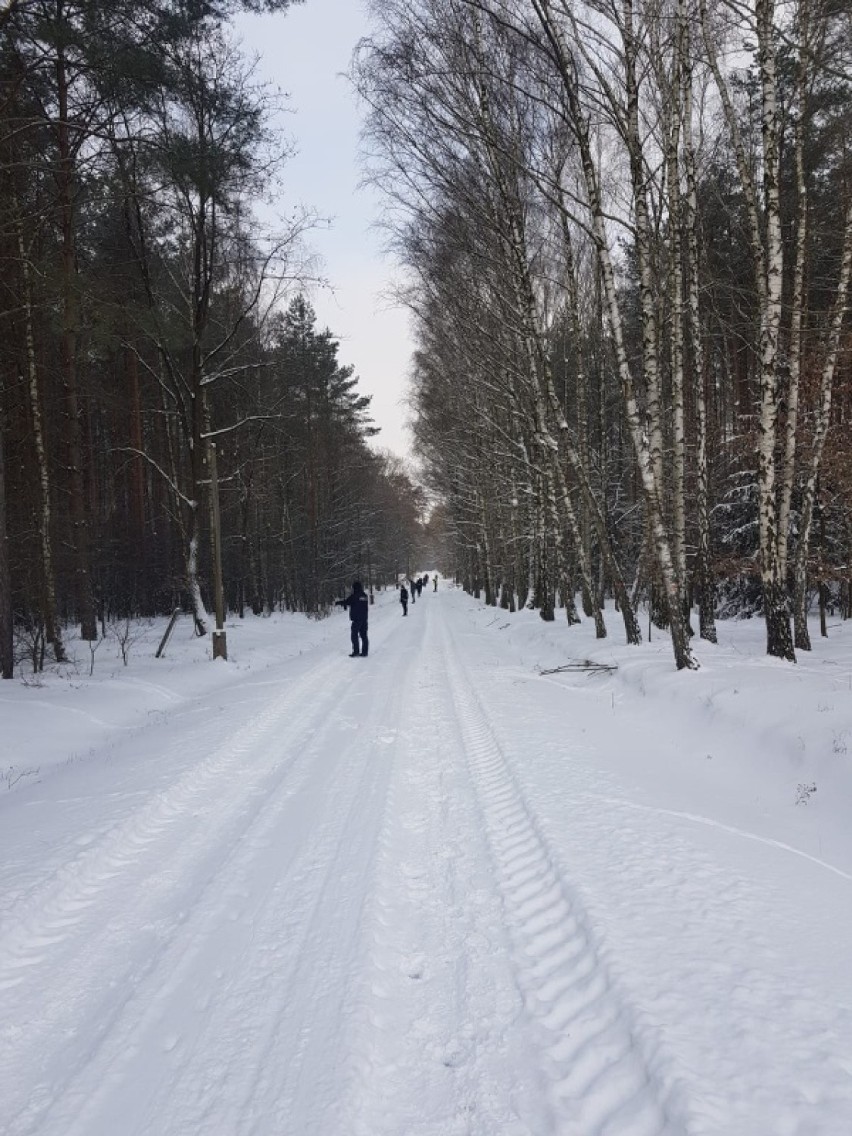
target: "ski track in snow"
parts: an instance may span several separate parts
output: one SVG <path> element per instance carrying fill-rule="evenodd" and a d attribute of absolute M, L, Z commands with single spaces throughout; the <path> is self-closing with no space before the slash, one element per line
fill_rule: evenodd
<path fill-rule="evenodd" d="M 427 606 L 414 687 L 407 692 L 404 722 L 379 848 L 376 890 L 365 908 L 364 963 L 350 1045 L 349 1093 L 339 1126 L 328 1130 L 351 1136 L 529 1136 L 553 1131 L 545 1101 L 545 1081 L 528 1058 L 529 1036 L 520 1017 L 522 1005 L 508 956 L 500 897 L 488 860 L 473 789 L 458 747 L 459 741 L 446 693 L 446 680 L 430 612 Z"/>
<path fill-rule="evenodd" d="M 693 813 L 644 805 L 619 799 L 598 795 L 597 799 L 601 804 L 612 805 L 622 808 L 627 808 L 654 815 L 683 819 L 691 822 L 720 830 L 730 834 L 790 853 L 848 881 L 852 881 L 852 874 L 846 872 L 833 864 L 812 855 L 787 843 L 770 838 Z"/>
<path fill-rule="evenodd" d="M 170 1132 L 242 1132 L 254 1096 L 265 1092 L 261 1079 L 238 1090 L 234 1083 L 255 1067 L 240 1061 L 247 1038 L 260 1029 L 267 1034 L 260 1049 L 271 1049 L 294 998 L 284 973 L 277 991 L 268 978 L 290 964 L 297 990 L 307 955 L 336 947 L 323 933 L 357 913 L 358 892 L 349 887 L 365 865 L 352 849 L 369 842 L 371 828 L 360 825 L 356 807 L 381 791 L 374 777 L 365 776 L 370 740 L 342 710 L 358 693 L 333 681 L 343 661 L 336 655 L 309 669 L 252 721 L 239 723 L 204 757 L 120 824 L 99 836 L 51 878 L 19 899 L 0 925 L 0 989 L 7 1011 L 0 1035 L 0 1098 L 11 1136 L 156 1131 L 140 1116 L 127 1123 L 127 1097 L 176 1111 Z M 234 1040 L 233 1060 L 225 1071 L 215 1061 L 181 1093 L 180 1067 L 188 1046 L 168 1029 L 168 1005 L 198 973 L 204 976 L 203 960 L 223 985 L 212 994 L 197 982 L 201 1023 L 214 1016 Z M 306 838 L 287 874 L 268 863 L 276 832 L 288 821 L 302 825 Z M 243 981 L 263 986 L 243 999 L 242 984 L 231 972 L 256 937 L 267 958 L 251 959 Z M 26 977 L 42 968 L 65 975 L 64 989 L 34 989 Z M 298 1046 L 279 1067 L 296 1069 L 304 1060 L 298 1025 L 280 1033 Z M 214 1108 L 227 1072 L 226 1101 L 240 1104 L 228 1120 Z M 216 722 L 192 736 L 192 748 L 204 752 Z M 220 893 L 248 914 L 223 917 Z M 91 1046 L 79 1052 L 72 1043 L 81 1031 L 93 1038 Z M 379 698 L 368 720 L 375 730 L 386 700 Z M 279 1084 L 271 1095 L 286 1108 Z M 216 1013 L 207 1014 L 203 1002 L 216 1001 Z M 304 1017 L 309 998 L 295 1001 Z M 336 763 L 319 759 L 336 750 Z M 196 1099 L 194 1085 L 210 1089 Z M 285 831 L 287 849 L 292 848 L 292 833 Z M 124 1099 L 113 1116 L 116 1094 Z M 260 1111 L 269 1120 L 267 1099 Z M 342 740 L 330 745 L 333 730 Z"/>
<path fill-rule="evenodd" d="M 484 666 L 483 645 L 449 623 L 461 610 L 424 599 L 406 618 L 377 618 L 369 663 L 344 658 L 345 638 L 280 665 L 281 679 L 238 676 L 226 693 L 227 715 L 178 699 L 151 735 L 165 750 L 150 759 L 160 787 L 143 792 L 116 762 L 113 801 L 88 829 L 72 829 L 17 881 L 15 860 L 0 924 L 0 1133 L 9 1136 L 437 1136 L 848 1136 L 833 1123 L 852 1104 L 851 1011 L 778 951 L 802 897 L 767 891 L 764 878 L 693 836 L 735 835 L 800 857 L 794 868 L 823 876 L 844 896 L 846 873 L 790 846 L 692 813 L 641 805 L 616 795 L 624 789 L 593 766 L 578 731 L 562 730 L 556 759 L 542 744 L 556 718 L 537 724 L 530 704 L 520 731 L 508 708 L 513 670 Z M 784 1084 L 772 1064 L 775 1054 L 804 1075 Z"/>

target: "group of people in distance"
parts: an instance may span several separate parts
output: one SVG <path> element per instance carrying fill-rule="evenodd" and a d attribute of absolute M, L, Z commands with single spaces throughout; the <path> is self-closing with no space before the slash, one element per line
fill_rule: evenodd
<path fill-rule="evenodd" d="M 352 649 L 350 657 L 367 657 L 369 648 L 368 631 L 369 599 L 360 580 L 354 580 L 351 594 L 344 599 L 336 601 L 337 605 L 349 609 L 351 641 Z M 413 605 L 416 601 L 414 597 L 422 595 L 422 588 L 428 586 L 430 577 L 427 573 L 415 580 L 409 579 L 410 591 L 406 588 L 405 581 L 401 584 L 399 596 L 404 616 L 407 615 L 409 594 Z M 433 590 L 437 592 L 438 578 L 437 572 L 433 578 Z"/>
<path fill-rule="evenodd" d="M 416 597 L 421 595 L 423 587 L 427 587 L 430 579 L 428 573 L 414 580 L 408 579 L 410 590 L 406 588 L 404 580 L 400 587 L 400 601 L 402 608 L 403 616 L 407 616 L 407 610 L 409 595 L 413 605 L 416 601 Z M 437 591 L 438 577 L 437 573 L 433 576 L 434 591 Z"/>

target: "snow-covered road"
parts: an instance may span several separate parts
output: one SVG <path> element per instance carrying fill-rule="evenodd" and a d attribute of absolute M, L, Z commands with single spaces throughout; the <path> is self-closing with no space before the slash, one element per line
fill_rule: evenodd
<path fill-rule="evenodd" d="M 708 761 L 778 742 L 718 707 L 719 682 L 672 674 L 651 699 L 629 676 L 538 676 L 528 657 L 539 628 L 513 642 L 506 620 L 451 589 L 423 596 L 404 619 L 388 593 L 372 611 L 370 659 L 349 659 L 344 617 L 328 620 L 308 649 L 190 697 L 168 699 L 145 724 L 111 735 L 104 749 L 3 800 L 0 810 L 0 1131 L 11 1136 L 720 1136 L 847 1136 L 852 1129 L 852 848 L 827 812 L 818 831 L 790 801 L 788 813 L 754 799 L 748 776 L 707 775 Z"/>

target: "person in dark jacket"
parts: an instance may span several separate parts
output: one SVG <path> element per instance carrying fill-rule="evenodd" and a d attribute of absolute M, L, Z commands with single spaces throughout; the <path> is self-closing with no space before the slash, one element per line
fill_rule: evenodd
<path fill-rule="evenodd" d="M 368 657 L 368 624 L 369 600 L 360 581 L 354 580 L 351 594 L 343 600 L 337 601 L 337 605 L 349 609 L 352 648 L 351 657 Z"/>
<path fill-rule="evenodd" d="M 415 585 L 416 586 L 417 596 L 420 597 L 422 592 L 423 583 L 422 578 L 418 578 Z"/>
<path fill-rule="evenodd" d="M 400 588 L 400 601 L 403 611 L 403 616 L 407 616 L 407 610 L 409 594 L 404 584 L 402 584 Z"/>

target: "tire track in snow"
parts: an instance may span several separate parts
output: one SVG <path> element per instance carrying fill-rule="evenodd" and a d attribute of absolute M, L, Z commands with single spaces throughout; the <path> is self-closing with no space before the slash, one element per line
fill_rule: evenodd
<path fill-rule="evenodd" d="M 406 715 L 377 854 L 376 888 L 365 910 L 364 960 L 354 1020 L 348 1091 L 336 1131 L 347 1136 L 536 1136 L 550 1130 L 542 1076 L 524 1060 L 529 1041 L 525 1031 L 513 1028 L 522 1007 L 508 958 L 508 943 L 473 790 L 460 751 L 452 705 L 441 668 L 433 625 L 439 613 L 426 607 L 425 632 L 419 645 L 415 686 L 405 693 Z"/>
<path fill-rule="evenodd" d="M 528 1014 L 538 1024 L 550 1080 L 555 1132 L 565 1136 L 680 1136 L 689 1131 L 689 1120 L 670 1062 L 660 1043 L 649 1036 L 611 979 L 584 910 L 559 869 L 488 722 L 449 636 L 444 632 L 442 647 L 443 665 L 456 707 L 459 729 L 478 796 L 512 942 L 517 980 Z"/>

